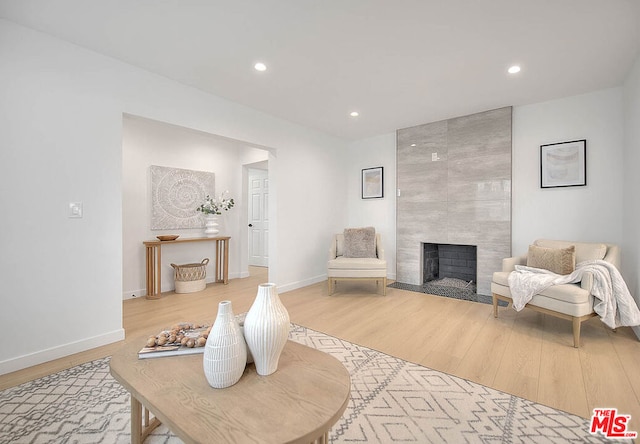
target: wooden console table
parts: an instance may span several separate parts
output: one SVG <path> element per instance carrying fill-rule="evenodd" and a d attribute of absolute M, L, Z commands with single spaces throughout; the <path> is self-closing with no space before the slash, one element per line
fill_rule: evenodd
<path fill-rule="evenodd" d="M 162 245 L 191 242 L 215 241 L 215 282 L 228 284 L 228 266 L 229 244 L 230 237 L 206 237 L 202 238 L 190 238 L 178 239 L 170 241 L 163 241 L 155 240 L 142 242 L 146 248 L 146 299 L 159 299 L 161 291 L 161 251 Z"/>

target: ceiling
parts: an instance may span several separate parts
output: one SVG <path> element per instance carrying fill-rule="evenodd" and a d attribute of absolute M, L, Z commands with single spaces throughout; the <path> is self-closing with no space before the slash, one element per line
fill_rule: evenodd
<path fill-rule="evenodd" d="M 621 85 L 640 50 L 640 1 L 636 0 L 181 0 L 0 0 L 0 16 L 169 78 L 293 122 L 349 140 L 362 139 L 411 126 L 505 106 L 534 103 Z M 264 73 L 252 69 L 256 61 L 263 61 L 269 67 Z M 519 64 L 523 70 L 514 76 L 506 73 L 510 65 Z M 348 116 L 353 109 L 361 113 L 357 118 Z"/>

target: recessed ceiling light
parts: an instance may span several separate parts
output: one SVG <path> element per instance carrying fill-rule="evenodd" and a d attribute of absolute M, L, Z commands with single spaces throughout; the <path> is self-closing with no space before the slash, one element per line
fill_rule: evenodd
<path fill-rule="evenodd" d="M 257 71 L 266 71 L 267 68 L 265 64 L 261 62 L 259 62 L 255 64 L 254 67 Z"/>
<path fill-rule="evenodd" d="M 514 65 L 508 68 L 508 72 L 511 74 L 515 74 L 519 72 L 520 72 L 521 69 L 520 66 L 516 65 Z"/>
<path fill-rule="evenodd" d="M 358 117 L 359 115 L 360 114 L 356 111 L 352 111 L 350 114 L 351 117 Z"/>

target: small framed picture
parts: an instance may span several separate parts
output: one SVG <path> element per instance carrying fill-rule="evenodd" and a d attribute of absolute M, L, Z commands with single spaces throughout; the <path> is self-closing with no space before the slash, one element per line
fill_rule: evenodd
<path fill-rule="evenodd" d="M 540 146 L 541 188 L 584 186 L 586 185 L 586 139 L 542 145 Z"/>
<path fill-rule="evenodd" d="M 362 199 L 377 198 L 383 198 L 383 167 L 362 169 L 362 182 L 361 186 L 362 190 Z"/>

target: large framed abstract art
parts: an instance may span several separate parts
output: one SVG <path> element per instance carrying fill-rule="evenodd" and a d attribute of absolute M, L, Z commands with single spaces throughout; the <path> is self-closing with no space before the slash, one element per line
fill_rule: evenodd
<path fill-rule="evenodd" d="M 150 169 L 151 181 L 151 230 L 183 229 L 203 227 L 203 219 L 201 214 L 195 210 L 205 199 L 206 195 L 215 195 L 215 173 L 158 166 L 151 165 Z"/>

